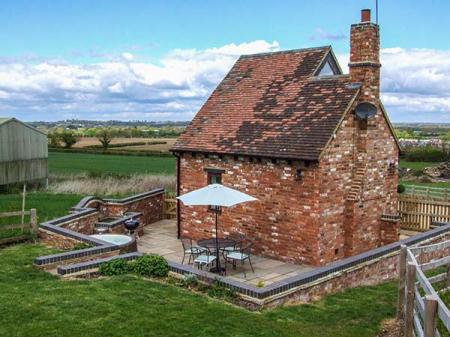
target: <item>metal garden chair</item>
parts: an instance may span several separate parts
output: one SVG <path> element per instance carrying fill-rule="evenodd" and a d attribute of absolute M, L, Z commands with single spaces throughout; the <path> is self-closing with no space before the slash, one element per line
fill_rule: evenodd
<path fill-rule="evenodd" d="M 243 265 L 247 259 L 249 263 L 252 271 L 254 274 L 254 270 L 251 261 L 251 251 L 253 244 L 254 243 L 250 242 L 243 246 L 241 245 L 242 246 L 237 245 L 237 248 L 233 251 L 227 252 L 226 255 L 226 260 L 233 265 L 233 269 L 236 269 L 236 263 L 240 261 Z M 246 277 L 245 267 L 244 269 L 244 277 Z"/>
<path fill-rule="evenodd" d="M 188 260 L 188 264 L 190 264 L 191 260 L 191 258 L 196 259 L 194 258 L 200 255 L 206 251 L 206 249 L 195 245 L 194 244 L 191 238 L 182 237 L 181 240 L 183 248 L 183 255 L 182 264 L 184 264 L 184 261 L 187 254 L 189 258 Z"/>
<path fill-rule="evenodd" d="M 203 270 L 203 267 L 206 266 L 210 268 L 217 259 L 216 255 L 212 253 L 209 249 L 205 249 L 205 250 L 201 255 L 197 256 L 194 260 L 194 266 L 197 265 L 199 269 Z"/>

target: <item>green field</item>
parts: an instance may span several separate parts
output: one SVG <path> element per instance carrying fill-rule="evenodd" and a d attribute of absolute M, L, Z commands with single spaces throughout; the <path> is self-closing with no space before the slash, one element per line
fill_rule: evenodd
<path fill-rule="evenodd" d="M 177 336 L 260 336 L 355 337 L 376 336 L 381 320 L 394 316 L 397 284 L 393 283 L 355 289 L 331 296 L 313 304 L 292 306 L 259 312 L 252 312 L 173 286 L 147 281 L 137 277 L 130 276 L 85 280 L 62 280 L 36 269 L 32 264 L 34 257 L 51 252 L 38 245 L 24 244 L 0 249 L 0 336 L 15 336 L 19 337 L 48 336 L 63 337 L 94 336 Z"/>
<path fill-rule="evenodd" d="M 37 208 L 38 223 L 44 222 L 60 216 L 67 215 L 71 207 L 75 206 L 82 197 L 74 194 L 56 194 L 40 192 L 32 192 L 27 195 L 26 204 L 26 209 Z M 0 194 L 0 212 L 17 211 L 21 210 L 22 202 L 21 194 Z M 2 230 L 2 225 L 16 224 L 20 223 L 20 217 L 9 217 L 7 218 L 0 218 L 0 238 L 4 238 L 19 235 L 19 230 Z M 29 218 L 24 220 L 28 222 Z"/>
<path fill-rule="evenodd" d="M 424 168 L 434 166 L 439 164 L 440 163 L 430 162 L 409 162 L 402 160 L 400 160 L 400 167 L 403 168 L 409 168 L 413 170 L 423 170 Z"/>
<path fill-rule="evenodd" d="M 175 174 L 175 157 L 143 156 L 106 155 L 98 154 L 72 153 L 54 152 L 49 152 L 49 170 L 50 174 L 71 174 L 86 173 L 102 175 L 102 174 L 125 175 L 144 173 L 151 174 Z"/>

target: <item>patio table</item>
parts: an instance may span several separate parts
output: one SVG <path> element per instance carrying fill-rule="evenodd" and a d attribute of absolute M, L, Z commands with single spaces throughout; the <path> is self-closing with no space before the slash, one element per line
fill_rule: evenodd
<path fill-rule="evenodd" d="M 209 250 L 214 250 L 216 251 L 217 263 L 217 267 L 210 270 L 212 272 L 222 274 L 225 272 L 225 268 L 222 268 L 220 262 L 219 250 L 226 247 L 233 246 L 236 244 L 236 241 L 232 239 L 226 238 L 209 238 L 207 239 L 202 239 L 197 241 L 197 245 L 201 247 L 207 248 Z"/>
<path fill-rule="evenodd" d="M 236 243 L 236 241 L 232 239 L 228 238 L 209 238 L 207 239 L 202 239 L 198 241 L 197 242 L 198 246 L 214 250 L 223 248 L 231 246 L 234 246 Z"/>

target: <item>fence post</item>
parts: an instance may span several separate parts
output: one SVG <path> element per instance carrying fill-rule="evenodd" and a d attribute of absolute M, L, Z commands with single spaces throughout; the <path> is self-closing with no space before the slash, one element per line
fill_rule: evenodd
<path fill-rule="evenodd" d="M 34 235 L 36 235 L 38 231 L 37 220 L 37 215 L 36 208 L 35 210 L 34 208 L 30 210 L 30 217 L 31 233 Z"/>
<path fill-rule="evenodd" d="M 415 292 L 416 267 L 416 266 L 413 262 L 408 262 L 407 266 L 406 287 L 406 299 L 405 322 L 405 337 L 413 337 L 414 312 Z"/>
<path fill-rule="evenodd" d="M 438 304 L 436 299 L 435 296 L 431 295 L 426 295 L 425 298 L 425 306 L 424 329 L 424 337 L 435 337 L 436 323 L 437 306 Z"/>
<path fill-rule="evenodd" d="M 398 300 L 397 309 L 397 319 L 401 319 L 403 318 L 405 298 L 405 292 L 406 270 L 407 249 L 406 245 L 401 245 L 399 256 L 398 270 L 399 274 Z"/>
<path fill-rule="evenodd" d="M 448 266 L 447 264 L 446 279 L 446 286 L 449 287 L 450 287 L 450 263 Z"/>

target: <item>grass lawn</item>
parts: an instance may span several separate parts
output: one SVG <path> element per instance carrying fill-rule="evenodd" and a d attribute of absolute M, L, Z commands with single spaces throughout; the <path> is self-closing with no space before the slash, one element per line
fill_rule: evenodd
<path fill-rule="evenodd" d="M 81 196 L 73 194 L 57 194 L 38 192 L 32 192 L 27 194 L 26 205 L 26 209 L 37 208 L 38 222 L 42 222 L 53 219 L 60 216 L 67 215 L 70 208 L 76 205 L 77 202 L 81 200 Z M 22 199 L 21 195 L 17 193 L 18 194 L 0 194 L 0 212 L 15 211 L 21 210 Z M 0 239 L 1 238 L 18 235 L 19 230 L 10 230 L 2 231 L 1 226 L 7 224 L 16 224 L 20 223 L 20 217 L 0 218 Z M 28 223 L 28 218 L 24 220 Z"/>
<path fill-rule="evenodd" d="M 175 174 L 175 157 L 139 156 L 108 155 L 96 154 L 75 153 L 49 152 L 49 168 L 50 174 L 74 174 L 87 172 L 94 174 L 102 174 L 106 173 L 120 175 L 127 175 L 137 173 L 162 174 Z"/>
<path fill-rule="evenodd" d="M 0 336 L 53 336 L 57 337 L 96 336 L 289 336 L 353 337 L 376 336 L 380 321 L 394 315 L 396 298 L 396 284 L 390 283 L 374 287 L 367 287 L 350 290 L 309 305 L 292 306 L 259 312 L 251 312 L 172 286 L 147 281 L 131 276 L 125 276 L 102 279 L 65 281 L 35 269 L 32 265 L 33 258 L 50 251 L 38 245 L 24 244 L 0 249 Z"/>
<path fill-rule="evenodd" d="M 433 187 L 440 188 L 449 188 L 450 190 L 450 182 L 443 182 L 425 183 L 420 182 L 406 181 L 400 180 L 400 183 L 406 185 L 416 185 Z"/>
<path fill-rule="evenodd" d="M 427 167 L 434 166 L 438 165 L 440 163 L 430 162 L 409 162 L 404 160 L 400 160 L 400 167 L 403 168 L 409 168 L 413 170 L 422 170 Z"/>

